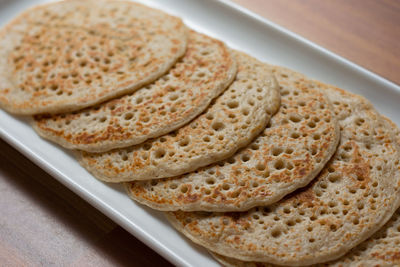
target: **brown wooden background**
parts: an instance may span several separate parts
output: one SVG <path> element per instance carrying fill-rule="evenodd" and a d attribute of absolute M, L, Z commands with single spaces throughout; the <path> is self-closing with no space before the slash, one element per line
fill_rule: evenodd
<path fill-rule="evenodd" d="M 169 263 L 55 180 L 0 139 L 0 262 L 2 266 L 47 265 L 80 266 L 168 266 Z M 236 0 L 234 1 L 281 25 L 395 82 L 400 84 L 400 1 L 392 0 L 276 0 Z"/>
<path fill-rule="evenodd" d="M 235 0 L 233 1 L 268 19 L 354 62 L 400 85 L 400 1 L 396 0 Z"/>

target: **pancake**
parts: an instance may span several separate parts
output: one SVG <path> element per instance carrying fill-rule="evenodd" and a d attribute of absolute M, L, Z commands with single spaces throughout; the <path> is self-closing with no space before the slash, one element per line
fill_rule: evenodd
<path fill-rule="evenodd" d="M 398 209 L 388 222 L 372 236 L 351 250 L 346 254 L 337 260 L 326 263 L 312 265 L 316 267 L 332 267 L 355 266 L 359 267 L 376 266 L 393 266 L 400 265 L 400 209 Z M 229 267 L 270 267 L 279 266 L 274 264 L 259 262 L 247 262 L 224 256 L 210 252 L 215 259 L 224 266 Z M 397 129 L 397 125 L 396 127 L 393 129 Z"/>
<path fill-rule="evenodd" d="M 37 115 L 33 124 L 34 128 L 41 136 L 70 149 L 78 149 L 93 152 L 104 152 L 115 148 L 131 146 L 142 143 L 148 139 L 157 137 L 179 128 L 190 121 L 206 109 L 212 100 L 220 94 L 234 79 L 236 72 L 236 62 L 226 46 L 221 42 L 201 34 L 191 31 L 188 40 L 188 47 L 184 57 L 165 75 L 153 83 L 133 93 L 81 111 L 66 114 L 52 115 Z"/>
<path fill-rule="evenodd" d="M 77 1 L 71 0 L 52 3 L 29 9 L 18 16 L 0 30 L 0 107 L 12 113 L 27 115 L 42 113 L 59 113 L 81 109 L 136 90 L 164 74 L 185 52 L 187 40 L 186 28 L 181 20 L 160 11 L 127 1 Z"/>
<path fill-rule="evenodd" d="M 249 145 L 227 160 L 211 165 L 181 176 L 153 181 L 137 181 L 127 184 L 128 194 L 135 200 L 152 208 L 167 211 L 177 210 L 194 211 L 240 211 L 247 210 L 255 206 L 272 204 L 295 190 L 308 184 L 321 170 L 334 153 L 340 138 L 339 126 L 332 111 L 332 107 L 328 99 L 314 83 L 302 75 L 281 67 L 273 67 L 273 71 L 281 88 L 281 108 L 272 118 L 268 127 Z"/>
<path fill-rule="evenodd" d="M 234 81 L 214 103 L 201 115 L 183 127 L 176 131 L 138 145 L 102 153 L 92 153 L 82 152 L 76 155 L 81 164 L 97 178 L 104 181 L 115 182 L 150 179 L 176 176 L 229 157 L 242 147 L 246 145 L 264 129 L 270 118 L 279 108 L 280 100 L 278 85 L 268 66 L 247 55 L 237 52 L 236 57 L 238 68 L 238 72 Z"/>
<path fill-rule="evenodd" d="M 193 241 L 216 253 L 244 261 L 267 262 L 279 265 L 309 265 L 337 259 L 371 236 L 385 224 L 399 207 L 400 199 L 399 149 L 390 124 L 383 120 L 366 99 L 333 87 L 325 86 L 327 94 L 333 104 L 335 113 L 341 128 L 341 138 L 339 146 L 335 154 L 322 171 L 308 186 L 289 195 L 279 202 L 265 207 L 257 207 L 242 213 L 167 212 L 167 216 L 174 227 Z"/>

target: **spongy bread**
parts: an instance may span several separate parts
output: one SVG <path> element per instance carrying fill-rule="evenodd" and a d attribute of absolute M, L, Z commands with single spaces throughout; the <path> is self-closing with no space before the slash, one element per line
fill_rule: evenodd
<path fill-rule="evenodd" d="M 18 114 L 57 113 L 77 110 L 136 90 L 165 73 L 185 52 L 187 35 L 186 28 L 180 19 L 154 9 L 128 1 L 73 1 L 61 1 L 32 8 L 25 11 L 0 30 L 0 107 L 10 112 Z"/>
<path fill-rule="evenodd" d="M 226 46 L 222 42 L 190 30 L 187 50 L 183 58 L 166 74 L 156 81 L 133 93 L 77 112 L 55 115 L 36 115 L 33 127 L 42 136 L 71 149 L 78 149 L 93 152 L 101 152 L 142 143 L 148 139 L 157 137 L 179 128 L 190 121 L 206 109 L 212 100 L 225 90 L 235 77 L 236 71 L 236 61 Z"/>

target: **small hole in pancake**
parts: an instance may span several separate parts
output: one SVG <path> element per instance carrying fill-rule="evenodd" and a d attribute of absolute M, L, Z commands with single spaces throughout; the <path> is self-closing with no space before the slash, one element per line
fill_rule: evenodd
<path fill-rule="evenodd" d="M 298 104 L 300 106 L 305 106 L 306 105 L 304 101 L 299 101 Z"/>
<path fill-rule="evenodd" d="M 307 124 L 310 128 L 315 128 L 316 126 L 315 122 L 311 121 Z"/>
<path fill-rule="evenodd" d="M 323 181 L 319 184 L 322 189 L 326 189 L 327 187 L 327 186 L 326 182 Z"/>
<path fill-rule="evenodd" d="M 233 198 L 237 198 L 239 196 L 240 192 L 239 190 L 236 191 L 231 194 L 232 199 Z"/>
<path fill-rule="evenodd" d="M 337 204 L 337 203 L 333 201 L 330 201 L 329 203 L 329 207 L 332 208 L 338 205 Z"/>
<path fill-rule="evenodd" d="M 272 154 L 273 156 L 277 156 L 281 154 L 283 151 L 283 149 L 279 147 L 274 147 L 272 150 Z"/>
<path fill-rule="evenodd" d="M 212 124 L 212 128 L 216 131 L 219 131 L 223 129 L 224 128 L 224 124 L 221 122 L 215 122 Z"/>
<path fill-rule="evenodd" d="M 168 98 L 172 101 L 173 101 L 177 100 L 179 96 L 177 94 L 173 94 Z"/>
<path fill-rule="evenodd" d="M 133 118 L 133 114 L 131 113 L 127 113 L 126 115 L 125 113 L 124 119 L 127 120 L 131 120 Z"/>
<path fill-rule="evenodd" d="M 246 154 L 244 154 L 243 156 L 242 154 L 241 160 L 244 162 L 246 162 L 250 160 L 250 156 Z"/>
<path fill-rule="evenodd" d="M 278 238 L 281 234 L 281 230 L 279 229 L 275 229 L 271 232 L 271 236 L 274 238 Z"/>
<path fill-rule="evenodd" d="M 289 120 L 290 120 L 295 123 L 297 123 L 301 121 L 301 117 L 297 115 L 291 115 L 289 116 Z"/>
<path fill-rule="evenodd" d="M 189 142 L 189 138 L 185 138 L 181 140 L 180 140 L 178 144 L 183 147 L 188 145 L 190 141 Z"/>
<path fill-rule="evenodd" d="M 337 174 L 333 173 L 334 174 L 330 174 L 328 178 L 329 181 L 333 183 L 337 182 L 340 178 L 341 177 Z"/>
<path fill-rule="evenodd" d="M 222 189 L 225 190 L 229 190 L 230 188 L 229 184 L 225 183 L 222 185 Z"/>
<path fill-rule="evenodd" d="M 285 153 L 288 154 L 292 154 L 294 150 L 292 149 L 294 148 L 286 148 Z"/>
<path fill-rule="evenodd" d="M 250 147 L 252 150 L 258 150 L 259 149 L 259 145 L 255 144 L 251 144 Z"/>
<path fill-rule="evenodd" d="M 143 102 L 143 98 L 142 97 L 138 97 L 136 100 L 136 104 L 139 104 Z"/>
<path fill-rule="evenodd" d="M 285 166 L 285 164 L 283 160 L 280 159 L 276 161 L 274 165 L 275 169 L 280 170 L 284 168 Z"/>
<path fill-rule="evenodd" d="M 294 168 L 293 164 L 292 164 L 289 162 L 286 167 L 288 170 L 292 170 Z"/>
<path fill-rule="evenodd" d="M 357 118 L 355 122 L 357 126 L 361 126 L 365 121 L 363 118 L 358 118 L 358 120 Z"/>
<path fill-rule="evenodd" d="M 286 222 L 286 225 L 290 227 L 294 226 L 296 224 L 295 221 L 291 220 L 290 220 Z"/>
<path fill-rule="evenodd" d="M 143 145 L 143 149 L 147 151 L 151 149 L 152 145 L 148 143 L 147 143 Z"/>
<path fill-rule="evenodd" d="M 205 77 L 205 73 L 203 72 L 201 72 L 196 75 L 201 78 L 204 77 Z"/>
<path fill-rule="evenodd" d="M 173 183 L 171 184 L 170 184 L 169 188 L 172 189 L 176 189 L 177 188 L 177 184 Z"/>
<path fill-rule="evenodd" d="M 291 212 L 290 208 L 286 207 L 283 209 L 283 212 L 286 214 L 290 214 Z"/>
<path fill-rule="evenodd" d="M 206 181 L 207 184 L 211 185 L 215 184 L 215 179 L 213 178 L 207 178 Z"/>
<path fill-rule="evenodd" d="M 291 138 L 296 139 L 300 137 L 301 136 L 297 133 L 295 132 L 291 134 Z"/>
<path fill-rule="evenodd" d="M 287 90 L 282 90 L 283 88 L 284 87 L 280 86 L 281 92 L 281 96 L 285 96 L 289 94 L 290 92 Z"/>
<path fill-rule="evenodd" d="M 229 101 L 231 102 L 227 102 L 229 103 L 227 104 L 230 109 L 233 109 L 238 107 L 239 105 L 240 104 L 236 101 Z"/>
<path fill-rule="evenodd" d="M 236 161 L 234 157 L 230 157 L 232 158 L 228 158 L 227 161 L 229 164 L 234 164 Z"/>
<path fill-rule="evenodd" d="M 264 169 L 266 168 L 265 164 L 261 163 L 259 163 L 256 165 L 256 169 L 260 171 L 266 170 Z"/>
<path fill-rule="evenodd" d="M 351 145 L 346 145 L 345 147 L 344 145 L 344 150 L 348 152 L 352 149 Z"/>
<path fill-rule="evenodd" d="M 155 153 L 155 157 L 158 159 L 163 158 L 165 156 L 166 152 L 164 149 L 160 148 L 156 150 Z"/>
<path fill-rule="evenodd" d="M 181 193 L 185 193 L 188 192 L 188 186 L 184 185 L 183 185 L 180 190 L 181 190 Z"/>

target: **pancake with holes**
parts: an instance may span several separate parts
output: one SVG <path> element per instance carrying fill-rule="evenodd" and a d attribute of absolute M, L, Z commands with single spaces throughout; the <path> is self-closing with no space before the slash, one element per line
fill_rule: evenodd
<path fill-rule="evenodd" d="M 388 222 L 371 237 L 354 248 L 349 252 L 337 260 L 326 263 L 313 265 L 316 266 L 322 267 L 325 266 L 330 267 L 355 266 L 359 267 L 366 266 L 391 266 L 400 265 L 400 209 L 398 209 Z M 278 265 L 260 262 L 247 262 L 224 256 L 210 252 L 215 259 L 224 266 L 229 267 L 273 267 Z M 400 133 L 398 127 L 391 121 L 383 116 L 382 116 L 390 125 L 394 131 L 397 138 L 397 142 L 400 146 Z M 400 165 L 398 165 L 397 173 L 400 173 Z"/>
<path fill-rule="evenodd" d="M 249 146 L 243 149 L 227 160 L 218 163 L 181 176 L 155 181 L 137 181 L 126 184 L 130 196 L 135 200 L 156 209 L 168 211 L 174 210 L 197 211 L 243 211 L 259 205 L 268 205 L 278 201 L 289 193 L 308 184 L 321 170 L 334 153 L 340 138 L 339 126 L 333 114 L 331 105 L 328 99 L 318 87 L 314 88 L 314 83 L 300 74 L 281 67 L 273 67 L 272 69 L 281 87 L 281 108 L 272 118 L 269 125 L 258 138 L 253 141 Z"/>
<path fill-rule="evenodd" d="M 168 218 L 175 228 L 195 242 L 218 254 L 246 261 L 267 262 L 280 265 L 309 265 L 336 259 L 340 257 L 369 237 L 387 222 L 399 206 L 400 202 L 399 149 L 390 125 L 382 119 L 366 99 L 327 85 L 326 91 L 334 106 L 334 110 L 341 129 L 341 138 L 339 146 L 335 154 L 318 176 L 308 186 L 289 195 L 279 202 L 267 207 L 257 207 L 243 213 L 208 213 L 175 211 L 167 213 Z"/>
<path fill-rule="evenodd" d="M 150 179 L 176 176 L 229 157 L 240 148 L 246 145 L 265 128 L 271 116 L 279 109 L 280 97 L 278 85 L 268 66 L 240 52 L 235 52 L 238 68 L 237 76 L 231 85 L 214 102 L 204 113 L 185 126 L 176 131 L 158 138 L 149 140 L 142 144 L 134 146 L 102 153 L 79 153 L 78 158 L 82 165 L 86 168 L 98 179 L 110 182 L 115 182 Z"/>
<path fill-rule="evenodd" d="M 71 0 L 42 5 L 25 11 L 0 30 L 0 107 L 12 113 L 21 114 L 56 113 L 77 110 L 136 90 L 146 84 L 153 81 L 166 72 L 185 52 L 187 35 L 186 28 L 180 19 L 151 8 L 128 1 L 77 1 Z"/>
<path fill-rule="evenodd" d="M 83 150 L 91 152 L 101 152 L 121 147 L 125 147 L 141 143 L 150 138 L 157 137 L 177 129 L 190 121 L 206 109 L 212 100 L 220 94 L 234 79 L 236 72 L 236 62 L 226 46 L 221 42 L 201 34 L 191 31 L 188 40 L 188 47 L 184 57 L 165 75 L 153 83 L 131 94 L 79 112 L 51 116 L 41 115 L 35 116 L 34 128 L 41 136 L 60 144 L 66 148 Z"/>
<path fill-rule="evenodd" d="M 338 267 L 345 266 L 359 266 L 357 267 L 366 266 L 400 266 L 400 209 L 398 209 L 389 221 L 371 237 L 356 247 L 352 249 L 349 253 L 335 261 L 334 261 L 322 266 L 334 266 Z M 400 166 L 399 164 L 397 172 L 400 172 Z"/>
<path fill-rule="evenodd" d="M 338 259 L 327 263 L 317 264 L 313 266 L 323 267 L 324 266 L 329 267 L 329 266 L 333 267 L 354 266 L 360 267 L 365 266 L 395 266 L 400 265 L 400 209 L 398 209 L 388 222 L 372 236 L 351 250 L 346 254 Z M 247 262 L 224 256 L 210 252 L 213 257 L 224 266 L 229 267 L 269 267 L 278 266 L 273 264 L 260 262 Z M 398 128 L 393 122 L 389 121 L 397 132 L 398 134 Z M 400 166 L 399 164 L 397 172 L 400 173 Z"/>
<path fill-rule="evenodd" d="M 334 267 L 353 266 L 358 267 L 377 266 L 400 266 L 400 209 L 398 209 L 388 222 L 371 237 L 354 248 L 348 253 L 337 260 L 325 263 L 312 265 L 316 267 Z M 224 266 L 229 267 L 274 267 L 278 265 L 260 262 L 246 262 L 216 254 L 211 252 L 212 256 L 220 263 Z"/>

